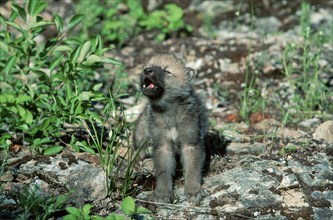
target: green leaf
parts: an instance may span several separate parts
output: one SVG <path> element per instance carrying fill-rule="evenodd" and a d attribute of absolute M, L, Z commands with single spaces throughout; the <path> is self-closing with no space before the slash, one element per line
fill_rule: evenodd
<path fill-rule="evenodd" d="M 86 101 L 90 99 L 93 95 L 93 93 L 89 91 L 90 92 L 83 92 L 79 95 L 80 101 Z"/>
<path fill-rule="evenodd" d="M 23 19 L 24 20 L 26 20 L 26 13 L 24 9 L 16 4 L 15 4 L 11 5 L 11 6 L 13 10 L 14 11 L 18 13 Z"/>
<path fill-rule="evenodd" d="M 44 72 L 38 69 L 33 69 L 31 70 L 39 76 L 39 80 L 41 81 L 45 81 L 48 80 L 48 75 Z"/>
<path fill-rule="evenodd" d="M 70 37 L 71 38 L 64 39 L 64 42 L 69 45 L 78 45 L 82 44 L 82 41 L 76 38 Z"/>
<path fill-rule="evenodd" d="M 63 22 L 62 18 L 58 15 L 56 14 L 54 17 L 54 22 L 59 33 L 63 32 Z"/>
<path fill-rule="evenodd" d="M 103 57 L 101 62 L 115 65 L 122 65 L 122 63 L 121 62 L 114 59 L 113 58 Z"/>
<path fill-rule="evenodd" d="M 124 199 L 123 200 L 121 204 L 121 208 L 124 214 L 129 215 L 131 215 L 135 213 L 135 204 L 134 199 L 128 196 Z"/>
<path fill-rule="evenodd" d="M 79 220 L 79 216 L 78 218 L 77 216 L 73 214 L 68 214 L 70 215 L 66 215 L 63 219 L 64 220 Z"/>
<path fill-rule="evenodd" d="M 123 220 L 127 219 L 123 216 L 112 213 L 112 214 L 106 217 L 106 220 Z"/>
<path fill-rule="evenodd" d="M 46 130 L 50 123 L 51 119 L 49 118 L 44 118 L 42 122 L 41 127 L 42 130 Z"/>
<path fill-rule="evenodd" d="M 50 68 L 51 72 L 56 68 L 57 68 L 63 59 L 63 55 L 57 57 L 53 60 L 52 61 L 50 65 Z"/>
<path fill-rule="evenodd" d="M 83 111 L 81 105 L 82 104 L 78 104 L 75 108 L 74 113 L 74 115 L 78 115 L 82 113 Z"/>
<path fill-rule="evenodd" d="M 150 210 L 145 208 L 141 206 L 140 205 L 137 209 L 137 214 L 150 214 L 153 212 L 151 211 Z"/>
<path fill-rule="evenodd" d="M 24 119 L 27 124 L 31 124 L 33 121 L 33 116 L 31 112 L 32 111 L 30 111 L 26 109 L 24 117 Z"/>
<path fill-rule="evenodd" d="M 78 57 L 77 62 L 80 63 L 81 63 L 90 51 L 91 47 L 91 43 L 90 41 L 86 41 L 82 47 L 82 48 Z"/>
<path fill-rule="evenodd" d="M 166 10 L 168 15 L 166 18 L 171 22 L 176 22 L 180 20 L 181 20 L 181 19 L 183 15 L 183 11 L 180 7 L 175 4 L 174 4 L 170 3 L 172 4 L 167 4 L 165 7 Z"/>
<path fill-rule="evenodd" d="M 93 91 L 98 91 L 103 87 L 103 83 L 100 83 L 93 86 Z"/>
<path fill-rule="evenodd" d="M 16 104 L 20 104 L 20 103 L 32 100 L 32 98 L 30 96 L 26 95 L 19 95 L 15 100 Z"/>
<path fill-rule="evenodd" d="M 105 218 L 102 218 L 104 217 L 94 215 L 93 217 L 92 215 L 92 220 L 105 220 Z"/>
<path fill-rule="evenodd" d="M 63 45 L 56 47 L 53 52 L 57 52 L 72 51 L 73 49 L 71 47 Z"/>
<path fill-rule="evenodd" d="M 83 213 L 85 214 L 89 214 L 91 209 L 93 206 L 94 205 L 89 204 L 85 204 L 83 207 Z"/>
<path fill-rule="evenodd" d="M 71 54 L 70 56 L 70 60 L 72 64 L 75 64 L 76 63 L 82 47 L 82 45 L 79 46 L 75 49 L 74 50 Z"/>
<path fill-rule="evenodd" d="M 68 27 L 68 31 L 69 31 L 82 21 L 84 19 L 84 15 L 82 14 L 78 14 L 74 16 L 70 19 L 70 20 L 67 27 Z"/>
<path fill-rule="evenodd" d="M 12 103 L 14 101 L 15 97 L 14 95 L 6 93 L 2 94 L 0 94 L 0 103 L 8 103 L 6 102 Z"/>
<path fill-rule="evenodd" d="M 5 23 L 10 26 L 16 29 L 21 32 L 23 32 L 23 29 L 21 28 L 22 27 L 17 24 L 13 22 L 7 21 Z"/>
<path fill-rule="evenodd" d="M 96 154 L 94 150 L 92 150 L 94 149 L 88 146 L 87 145 L 85 142 L 81 142 L 77 141 L 75 144 L 75 145 L 80 147 L 80 149 L 81 149 L 93 155 L 94 155 Z"/>
<path fill-rule="evenodd" d="M 70 194 L 61 194 L 56 197 L 55 206 L 58 207 L 62 206 L 68 199 L 69 195 Z"/>
<path fill-rule="evenodd" d="M 16 109 L 17 109 L 19 114 L 23 119 L 23 115 L 24 116 L 26 111 L 25 108 L 24 108 L 20 105 L 16 105 Z"/>
<path fill-rule="evenodd" d="M 83 62 L 84 65 L 93 65 L 91 64 L 102 62 L 102 58 L 101 57 L 94 54 L 93 54 L 89 56 L 88 56 L 86 60 L 86 61 Z"/>
<path fill-rule="evenodd" d="M 90 116 L 97 122 L 100 124 L 103 124 L 103 122 L 101 118 L 97 113 L 93 112 L 89 112 Z"/>
<path fill-rule="evenodd" d="M 100 35 L 98 34 L 96 37 L 96 42 L 95 40 L 96 44 L 96 49 L 97 51 L 95 52 L 99 53 L 102 52 L 103 46 L 103 42 Z"/>
<path fill-rule="evenodd" d="M 10 21 L 14 21 L 18 16 L 19 15 L 17 11 L 13 10 L 10 15 L 10 17 L 6 20 Z M 0 18 L 2 18 L 1 16 Z"/>
<path fill-rule="evenodd" d="M 73 94 L 71 84 L 72 83 L 68 82 L 66 84 L 66 99 L 69 100 L 72 98 Z"/>
<path fill-rule="evenodd" d="M 11 56 L 8 61 L 6 65 L 5 66 L 4 70 L 5 74 L 9 74 L 12 68 L 16 62 L 16 56 Z"/>
<path fill-rule="evenodd" d="M 81 213 L 79 209 L 75 207 L 67 207 L 66 210 L 67 212 L 77 217 L 78 219 L 81 215 Z"/>
<path fill-rule="evenodd" d="M 33 146 L 39 146 L 45 143 L 49 143 L 51 141 L 50 138 L 41 138 L 43 139 L 39 138 L 37 138 L 33 140 Z"/>
<path fill-rule="evenodd" d="M 31 28 L 38 28 L 44 26 L 53 24 L 53 22 L 48 22 L 50 21 L 41 20 L 43 21 L 40 21 L 32 25 Z"/>
<path fill-rule="evenodd" d="M 40 13 L 46 8 L 48 4 L 43 0 L 31 0 L 29 1 L 28 2 L 28 11 L 31 16 L 34 16 Z"/>
<path fill-rule="evenodd" d="M 44 150 L 43 154 L 48 156 L 57 154 L 62 151 L 63 147 L 61 146 L 51 146 L 53 147 L 49 147 L 45 150 Z"/>
<path fill-rule="evenodd" d="M 9 109 L 9 111 L 13 112 L 15 114 L 19 113 L 19 111 L 17 107 L 18 106 L 11 106 L 7 109 Z"/>

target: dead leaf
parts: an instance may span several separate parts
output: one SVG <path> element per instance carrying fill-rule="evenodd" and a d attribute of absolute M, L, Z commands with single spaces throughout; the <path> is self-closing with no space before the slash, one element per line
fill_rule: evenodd
<path fill-rule="evenodd" d="M 19 152 L 22 146 L 22 145 L 17 144 L 13 144 L 11 148 L 12 151 L 16 154 Z"/>
<path fill-rule="evenodd" d="M 239 114 L 237 113 L 230 113 L 232 114 L 227 114 L 226 116 L 226 120 L 229 122 L 237 122 L 239 119 Z"/>
<path fill-rule="evenodd" d="M 261 112 L 256 112 L 252 114 L 250 118 L 250 120 L 251 124 L 255 124 L 262 121 L 262 120 L 272 118 L 272 116 L 268 114 Z"/>

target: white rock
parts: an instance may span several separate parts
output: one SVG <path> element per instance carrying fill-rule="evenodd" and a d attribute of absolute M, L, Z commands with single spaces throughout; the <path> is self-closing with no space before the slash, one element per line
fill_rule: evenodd
<path fill-rule="evenodd" d="M 331 121 L 327 121 L 318 126 L 316 130 L 313 134 L 313 138 L 317 140 L 322 140 L 322 139 L 328 142 L 333 143 L 333 120 L 329 120 Z"/>
<path fill-rule="evenodd" d="M 254 144 L 248 143 L 239 143 L 233 142 L 229 144 L 226 149 L 226 152 L 230 154 L 238 154 L 236 155 L 245 154 L 252 154 L 256 155 L 264 153 L 266 149 L 265 146 L 265 144 L 257 142 L 253 143 Z"/>
<path fill-rule="evenodd" d="M 310 128 L 314 126 L 315 125 L 319 124 L 320 120 L 317 118 L 311 118 L 313 119 L 309 119 L 301 122 L 299 125 L 305 128 Z"/>
<path fill-rule="evenodd" d="M 277 136 L 280 138 L 293 138 L 297 139 L 303 136 L 305 133 L 300 131 L 294 130 L 287 128 L 283 127 L 278 129 Z"/>

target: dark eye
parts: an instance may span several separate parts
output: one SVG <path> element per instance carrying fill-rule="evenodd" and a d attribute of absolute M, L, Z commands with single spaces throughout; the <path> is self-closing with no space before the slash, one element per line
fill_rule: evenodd
<path fill-rule="evenodd" d="M 171 72 L 169 72 L 169 71 L 165 69 L 164 72 L 167 74 L 171 74 Z"/>

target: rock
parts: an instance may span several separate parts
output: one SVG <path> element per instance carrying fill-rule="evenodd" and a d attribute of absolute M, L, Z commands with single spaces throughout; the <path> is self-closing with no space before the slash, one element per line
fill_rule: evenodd
<path fill-rule="evenodd" d="M 3 173 L 0 177 L 0 182 L 9 182 L 13 180 L 14 178 L 10 170 L 7 170 L 7 171 Z"/>
<path fill-rule="evenodd" d="M 255 217 L 255 220 L 287 220 L 287 218 L 278 213 L 279 214 L 274 214 L 274 216 L 271 215 L 271 214 L 260 216 L 259 215 L 256 219 Z"/>
<path fill-rule="evenodd" d="M 297 177 L 296 178 L 295 174 L 291 174 L 283 176 L 283 178 L 278 188 L 279 189 L 289 188 L 293 188 L 299 186 L 299 183 Z"/>
<path fill-rule="evenodd" d="M 51 190 L 51 189 L 50 185 L 46 182 L 42 180 L 38 177 L 35 177 L 32 181 L 29 187 L 34 192 L 40 195 L 45 195 L 45 196 L 50 194 Z"/>
<path fill-rule="evenodd" d="M 316 130 L 313 134 L 313 138 L 317 140 L 322 140 L 322 139 L 328 142 L 333 143 L 333 120 L 329 120 L 331 121 L 327 121 L 318 126 Z"/>
<path fill-rule="evenodd" d="M 148 172 L 152 173 L 154 170 L 154 163 L 152 158 L 146 158 L 148 159 L 144 159 L 142 162 L 143 169 L 147 172 Z"/>
<path fill-rule="evenodd" d="M 314 191 L 313 193 L 312 191 L 311 197 L 313 197 L 315 199 L 324 199 L 330 202 L 331 203 L 333 203 L 333 191 L 327 191 L 323 192 L 319 191 Z"/>
<path fill-rule="evenodd" d="M 145 104 L 144 100 L 143 102 L 138 105 L 128 108 L 124 111 L 124 112 L 126 119 L 127 122 L 132 122 L 136 121 L 142 111 L 143 111 Z"/>
<path fill-rule="evenodd" d="M 309 119 L 301 122 L 299 125 L 305 128 L 311 128 L 320 123 L 320 120 L 317 118 L 311 118 L 313 119 Z"/>
<path fill-rule="evenodd" d="M 290 129 L 285 127 L 282 127 L 278 129 L 277 133 L 277 137 L 282 138 L 298 139 L 299 138 L 306 134 L 305 133 L 300 131 Z"/>
<path fill-rule="evenodd" d="M 256 21 L 255 23 L 258 28 L 262 30 L 266 33 L 269 33 L 278 31 L 281 26 L 281 22 L 275 17 L 271 16 L 272 17 L 260 18 L 256 19 Z"/>
<path fill-rule="evenodd" d="M 283 201 L 282 206 L 285 207 L 291 207 L 294 209 L 298 208 L 309 207 L 309 204 L 305 202 L 305 194 L 300 190 L 295 189 L 291 189 L 291 190 L 284 191 L 283 190 L 281 194 L 283 198 Z"/>
<path fill-rule="evenodd" d="M 288 161 L 288 167 L 290 167 L 293 172 L 297 175 L 299 180 L 308 187 L 328 187 L 333 185 L 333 170 L 332 168 L 333 166 L 326 154 L 319 154 L 312 157 L 312 161 L 307 161 L 307 165 L 303 164 L 306 162 L 302 162 L 293 160 Z"/>
<path fill-rule="evenodd" d="M 239 142 L 249 141 L 249 137 L 243 135 L 234 130 L 224 130 L 222 133 L 222 134 L 226 139 L 231 141 L 241 143 Z"/>
<path fill-rule="evenodd" d="M 197 6 L 197 10 L 202 11 L 212 16 L 215 16 L 221 13 L 225 13 L 233 10 L 234 9 L 234 5 L 229 2 L 219 1 L 212 1 L 206 2 L 208 1 L 204 1 Z"/>
<path fill-rule="evenodd" d="M 107 193 L 105 177 L 105 173 L 101 167 L 97 167 L 91 164 L 81 160 L 74 161 L 65 157 L 61 157 L 61 155 L 57 155 L 56 157 L 50 157 L 48 161 L 31 160 L 24 164 L 20 166 L 19 174 L 29 176 L 42 176 L 55 184 L 57 184 L 66 187 L 69 191 L 73 192 L 69 199 L 78 205 L 82 205 L 85 200 L 95 200 L 101 197 L 105 197 Z M 41 185 L 43 182 L 38 181 L 33 185 Z"/>
<path fill-rule="evenodd" d="M 198 207 L 200 214 L 194 207 L 190 207 L 184 194 L 183 183 L 180 187 L 176 185 L 174 191 L 173 202 L 178 209 L 174 209 L 159 207 L 156 215 L 164 217 L 176 216 L 179 218 L 191 217 L 191 219 L 216 219 L 216 216 L 223 216 L 227 219 L 232 219 L 237 215 L 245 216 L 256 219 L 278 219 L 276 220 L 292 219 L 296 216 L 303 216 L 304 212 L 309 213 L 314 213 L 312 217 L 315 219 L 327 219 L 326 217 L 331 215 L 332 210 L 325 207 L 333 203 L 333 192 L 331 188 L 333 184 L 333 173 L 331 160 L 332 158 L 324 153 L 317 153 L 299 161 L 296 156 L 287 162 L 285 161 L 266 160 L 255 157 L 242 163 L 219 174 L 204 177 L 204 181 L 203 188 L 205 192 L 203 199 Z M 138 198 L 146 200 L 150 200 L 151 192 L 146 192 L 139 193 Z M 323 191 L 312 191 L 312 189 L 323 189 Z M 248 143 L 248 148 L 252 145 Z M 317 203 L 316 207 L 312 206 Z"/>
<path fill-rule="evenodd" d="M 332 220 L 333 212 L 333 210 L 330 208 L 319 208 L 315 207 L 313 208 L 314 214 L 313 219 L 316 220 Z"/>
<path fill-rule="evenodd" d="M 258 155 L 264 153 L 266 149 L 265 146 L 265 144 L 263 143 L 256 142 L 252 144 L 250 143 L 240 143 L 232 142 L 227 146 L 226 151 L 227 153 L 232 154 L 242 155 L 247 154 Z"/>
<path fill-rule="evenodd" d="M 279 177 L 281 173 L 275 166 L 279 164 L 278 162 L 264 161 L 258 161 L 256 162 L 251 162 L 241 167 L 237 167 L 221 174 L 205 179 L 205 185 L 210 192 L 208 197 L 203 201 L 203 205 L 208 201 L 215 199 L 218 201 L 223 201 L 220 206 L 215 208 L 219 214 L 219 216 L 224 216 L 228 213 L 237 213 L 244 209 L 250 209 L 256 207 L 260 207 L 262 208 L 277 205 L 282 202 L 282 197 L 274 193 L 269 189 L 278 187 L 279 183 L 275 178 L 271 178 L 271 174 L 264 174 L 270 171 Z"/>

